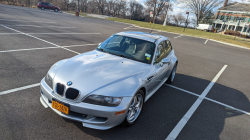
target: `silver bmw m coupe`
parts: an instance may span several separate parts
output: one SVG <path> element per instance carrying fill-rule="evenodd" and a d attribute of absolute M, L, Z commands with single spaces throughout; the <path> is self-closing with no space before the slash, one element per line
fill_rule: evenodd
<path fill-rule="evenodd" d="M 95 50 L 78 55 L 72 58 L 62 60 L 54 64 L 40 83 L 41 91 L 40 101 L 45 108 L 50 108 L 59 115 L 65 118 L 81 122 L 83 126 L 96 129 L 105 130 L 116 126 L 122 124 L 126 126 L 130 126 L 136 122 L 142 110 L 144 103 L 165 83 L 171 84 L 173 82 L 177 68 L 178 60 L 172 47 L 170 40 L 166 37 L 158 35 L 140 32 L 121 32 L 113 35 L 98 46 Z"/>

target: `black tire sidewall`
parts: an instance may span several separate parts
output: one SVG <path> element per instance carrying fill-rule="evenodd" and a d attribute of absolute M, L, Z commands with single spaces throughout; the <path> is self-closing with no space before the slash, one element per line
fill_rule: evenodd
<path fill-rule="evenodd" d="M 124 126 L 130 127 L 131 126 L 136 123 L 136 122 L 140 116 L 143 109 L 144 102 L 144 98 L 145 94 L 142 90 L 141 90 L 137 91 L 137 92 L 133 97 L 138 94 L 141 94 L 143 98 L 142 106 L 141 111 L 137 118 L 136 119 L 133 123 L 129 123 L 127 120 L 127 114 L 122 124 Z M 129 105 L 131 104 L 132 100 L 131 101 Z"/>

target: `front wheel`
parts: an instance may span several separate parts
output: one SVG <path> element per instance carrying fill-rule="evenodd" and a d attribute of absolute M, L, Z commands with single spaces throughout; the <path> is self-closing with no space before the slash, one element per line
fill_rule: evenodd
<path fill-rule="evenodd" d="M 58 12 L 58 9 L 54 9 L 55 12 Z"/>
<path fill-rule="evenodd" d="M 172 84 L 172 83 L 174 80 L 177 68 L 177 63 L 176 63 L 167 81 L 165 82 L 168 84 Z"/>
<path fill-rule="evenodd" d="M 141 112 L 144 102 L 144 92 L 141 90 L 139 90 L 134 96 L 129 106 L 129 109 L 128 109 L 126 117 L 123 123 L 123 125 L 127 126 L 127 127 L 131 126 L 135 123 L 139 116 Z"/>

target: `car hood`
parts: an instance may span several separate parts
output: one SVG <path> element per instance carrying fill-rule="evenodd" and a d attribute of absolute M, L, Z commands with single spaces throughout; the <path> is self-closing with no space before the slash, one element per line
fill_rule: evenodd
<path fill-rule="evenodd" d="M 70 80 L 73 84 L 69 87 L 77 89 L 81 92 L 80 98 L 82 98 L 91 92 L 111 84 L 127 78 L 136 75 L 140 73 L 144 70 L 150 67 L 150 65 L 113 55 L 106 53 L 100 52 L 95 50 L 90 52 L 77 56 L 67 60 L 60 68 L 57 72 L 54 78 L 54 84 L 59 83 L 66 85 Z"/>

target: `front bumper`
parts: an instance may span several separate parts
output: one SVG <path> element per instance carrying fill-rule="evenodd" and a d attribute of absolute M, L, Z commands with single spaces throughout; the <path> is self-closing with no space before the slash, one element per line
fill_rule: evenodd
<path fill-rule="evenodd" d="M 122 123 L 126 116 L 129 104 L 132 98 L 133 97 L 123 97 L 122 101 L 119 106 L 115 107 L 111 107 L 95 105 L 81 102 L 76 102 L 67 100 L 63 100 L 63 99 L 58 97 L 53 91 L 53 90 L 48 87 L 43 78 L 40 84 L 41 90 L 41 94 L 40 101 L 43 105 L 46 108 L 50 107 L 52 110 L 62 117 L 80 122 L 84 125 L 83 126 L 95 129 L 104 130 L 109 129 L 118 125 Z M 53 98 L 59 101 L 70 105 L 69 114 L 65 114 L 53 108 L 52 107 L 52 98 Z M 126 110 L 126 112 L 122 114 L 116 115 L 114 114 L 117 112 L 123 111 Z"/>

